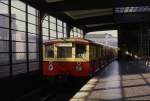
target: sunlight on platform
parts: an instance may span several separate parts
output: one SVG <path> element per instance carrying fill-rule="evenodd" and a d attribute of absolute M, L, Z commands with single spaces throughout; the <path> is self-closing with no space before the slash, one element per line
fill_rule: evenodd
<path fill-rule="evenodd" d="M 94 88 L 97 84 L 99 79 L 96 77 L 93 78 L 86 83 L 80 90 L 79 92 L 75 94 L 73 98 L 72 97 L 70 101 L 85 101 L 85 100 L 89 95 Z"/>
<path fill-rule="evenodd" d="M 132 74 L 125 74 L 119 75 L 119 70 L 118 68 L 114 68 L 116 71 L 114 76 L 113 74 L 107 77 L 102 77 L 99 75 L 98 75 L 87 82 L 87 84 L 81 88 L 79 92 L 74 95 L 70 100 L 71 101 L 92 101 L 109 100 L 149 100 L 150 98 L 150 73 Z"/>

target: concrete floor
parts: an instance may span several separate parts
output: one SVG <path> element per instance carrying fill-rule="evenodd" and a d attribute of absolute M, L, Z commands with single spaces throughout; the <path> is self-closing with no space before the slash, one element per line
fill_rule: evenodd
<path fill-rule="evenodd" d="M 114 61 L 105 68 L 104 71 L 103 71 L 99 73 L 94 77 L 89 80 L 80 90 L 80 91 L 75 94 L 70 101 L 94 101 L 109 100 L 113 101 L 128 100 L 138 100 L 142 101 L 144 100 L 148 100 L 150 101 L 150 67 L 145 67 L 143 62 L 122 62 Z"/>

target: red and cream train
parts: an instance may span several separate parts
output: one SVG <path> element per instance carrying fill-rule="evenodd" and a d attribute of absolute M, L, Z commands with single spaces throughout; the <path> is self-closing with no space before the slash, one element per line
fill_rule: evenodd
<path fill-rule="evenodd" d="M 85 77 L 89 76 L 93 74 L 101 68 L 102 68 L 111 61 L 115 59 L 117 56 L 117 48 L 114 48 L 110 47 L 95 43 L 89 40 L 77 38 L 70 38 L 66 39 L 56 39 L 45 42 L 43 48 L 43 75 L 47 77 L 53 77 L 61 75 L 66 75 L 74 77 Z"/>

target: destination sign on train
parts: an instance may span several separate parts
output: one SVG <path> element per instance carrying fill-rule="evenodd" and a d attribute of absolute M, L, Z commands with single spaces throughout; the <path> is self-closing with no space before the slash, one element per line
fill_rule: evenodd
<path fill-rule="evenodd" d="M 72 47 L 72 43 L 57 43 L 56 46 L 67 47 Z"/>

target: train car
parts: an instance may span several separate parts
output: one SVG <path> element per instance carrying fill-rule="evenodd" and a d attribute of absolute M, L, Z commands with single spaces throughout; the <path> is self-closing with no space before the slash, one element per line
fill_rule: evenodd
<path fill-rule="evenodd" d="M 98 44 L 86 39 L 74 38 L 69 38 L 67 39 L 58 39 L 50 40 L 44 43 L 43 50 L 43 75 L 46 77 L 53 77 L 62 75 L 66 75 L 74 77 L 85 77 L 89 76 L 93 74 L 101 68 L 102 68 L 116 57 L 117 52 L 116 49 L 99 44 Z"/>

